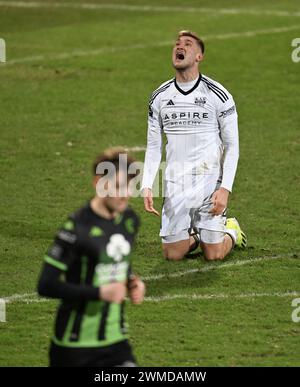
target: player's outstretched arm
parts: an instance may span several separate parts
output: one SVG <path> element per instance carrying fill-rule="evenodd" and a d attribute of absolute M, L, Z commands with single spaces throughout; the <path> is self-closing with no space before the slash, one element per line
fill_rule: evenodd
<path fill-rule="evenodd" d="M 90 285 L 79 285 L 65 282 L 61 280 L 61 275 L 63 272 L 59 269 L 45 262 L 39 279 L 38 286 L 38 291 L 39 295 L 47 297 L 54 298 L 77 301 L 93 300 L 97 300 L 99 297 L 99 292 L 98 288 Z"/>

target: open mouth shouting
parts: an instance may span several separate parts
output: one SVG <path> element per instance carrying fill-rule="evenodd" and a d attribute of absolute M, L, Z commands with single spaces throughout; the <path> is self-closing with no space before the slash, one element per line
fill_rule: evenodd
<path fill-rule="evenodd" d="M 181 50 L 179 51 L 177 51 L 176 54 L 176 60 L 180 60 L 180 61 L 185 59 L 185 52 Z"/>

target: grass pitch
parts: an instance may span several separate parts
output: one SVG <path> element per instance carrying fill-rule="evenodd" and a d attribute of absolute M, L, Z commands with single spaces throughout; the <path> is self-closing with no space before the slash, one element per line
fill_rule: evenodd
<path fill-rule="evenodd" d="M 299 178 L 300 64 L 292 61 L 292 40 L 300 36 L 300 11 L 298 1 L 283 2 L 278 0 L 216 1 L 209 6 L 203 1 L 156 0 L 92 2 L 98 6 L 87 8 L 84 1 L 45 2 L 40 0 L 40 5 L 25 7 L 14 1 L 7 7 L 0 0 L 0 38 L 5 38 L 7 49 L 7 64 L 0 64 L 0 130 L 1 210 L 0 239 L 1 252 L 0 271 L 0 296 L 30 294 L 7 304 L 7 323 L 0 323 L 0 365 L 47 366 L 47 352 L 56 305 L 56 301 L 38 302 L 34 294 L 43 255 L 58 228 L 68 214 L 80 206 L 92 195 L 90 165 L 95 155 L 110 145 L 145 146 L 148 95 L 164 81 L 173 77 L 170 57 L 172 41 L 180 29 L 196 30 L 206 40 L 206 59 L 201 68 L 202 72 L 224 84 L 235 97 L 239 115 L 240 143 L 240 162 L 233 193 L 230 199 L 229 216 L 236 216 L 248 235 L 249 248 L 242 252 L 235 251 L 224 262 L 207 264 L 201 258 L 174 263 L 163 261 L 158 234 L 160 219 L 143 213 L 142 199 L 134 199 L 131 204 L 141 216 L 142 224 L 134 256 L 134 269 L 147 279 L 147 300 L 142 306 L 127 308 L 133 345 L 140 366 L 300 366 L 299 342 L 300 324 L 292 321 L 292 299 L 300 296 L 299 225 Z M 143 161 L 143 151 L 135 155 Z M 161 198 L 154 203 L 161 207 Z"/>

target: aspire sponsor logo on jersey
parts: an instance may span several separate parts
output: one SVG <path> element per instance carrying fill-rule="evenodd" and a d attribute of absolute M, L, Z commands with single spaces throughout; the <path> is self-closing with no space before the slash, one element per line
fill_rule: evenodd
<path fill-rule="evenodd" d="M 188 126 L 199 125 L 201 124 L 203 119 L 208 119 L 208 112 L 173 112 L 169 113 L 165 113 L 163 116 L 163 121 L 164 125 L 173 126 Z"/>

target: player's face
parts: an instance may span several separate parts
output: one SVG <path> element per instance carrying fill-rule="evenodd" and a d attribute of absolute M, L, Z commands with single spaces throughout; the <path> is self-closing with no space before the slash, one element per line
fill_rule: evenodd
<path fill-rule="evenodd" d="M 194 38 L 187 36 L 180 36 L 177 40 L 173 49 L 172 55 L 172 59 L 173 67 L 177 70 L 185 70 L 194 66 L 198 66 L 198 63 L 203 59 L 203 55 L 199 46 L 197 42 Z"/>
<path fill-rule="evenodd" d="M 126 173 L 120 171 L 115 175 L 115 179 L 113 179 L 111 186 L 111 192 L 109 192 L 108 196 L 104 198 L 104 203 L 108 210 L 111 212 L 121 213 L 127 208 L 130 195 L 128 186 L 129 180 Z"/>

